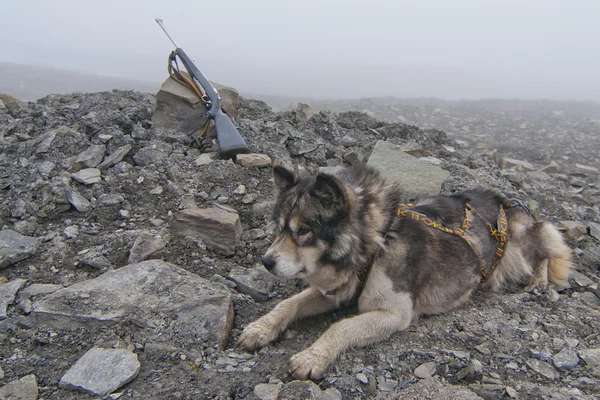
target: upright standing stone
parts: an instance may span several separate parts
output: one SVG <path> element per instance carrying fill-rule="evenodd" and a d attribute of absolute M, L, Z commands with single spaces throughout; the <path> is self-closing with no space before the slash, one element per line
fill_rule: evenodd
<path fill-rule="evenodd" d="M 171 221 L 171 230 L 175 235 L 180 237 L 189 236 L 201 238 L 206 245 L 210 246 L 227 255 L 233 255 L 236 247 L 241 238 L 242 228 L 239 216 L 233 209 L 226 209 L 222 207 L 213 207 L 207 209 L 195 208 L 185 209 L 175 214 Z"/>

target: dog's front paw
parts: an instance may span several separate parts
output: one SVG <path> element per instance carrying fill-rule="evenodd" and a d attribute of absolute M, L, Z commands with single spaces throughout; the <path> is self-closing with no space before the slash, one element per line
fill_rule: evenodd
<path fill-rule="evenodd" d="M 259 348 L 263 347 L 277 339 L 279 334 L 278 329 L 263 321 L 257 319 L 257 321 L 250 323 L 244 330 L 238 340 L 238 344 L 248 351 L 252 351 Z"/>
<path fill-rule="evenodd" d="M 309 348 L 299 353 L 298 353 L 291 358 L 289 364 L 290 365 L 289 372 L 295 379 L 304 380 L 308 379 L 308 378 L 316 380 L 322 378 L 327 368 L 332 360 L 328 352 L 323 351 L 319 351 L 313 348 Z"/>

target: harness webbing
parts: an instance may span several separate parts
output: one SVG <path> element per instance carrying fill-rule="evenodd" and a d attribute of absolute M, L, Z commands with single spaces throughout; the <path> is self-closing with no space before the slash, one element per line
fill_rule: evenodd
<path fill-rule="evenodd" d="M 507 219 L 504 209 L 504 203 L 499 206 L 499 214 L 496 228 L 483 217 L 468 203 L 465 204 L 465 216 L 462 225 L 453 229 L 440 224 L 423 214 L 409 209 L 414 205 L 410 203 L 408 204 L 399 204 L 397 215 L 404 217 L 410 216 L 414 220 L 421 221 L 427 226 L 443 232 L 453 234 L 459 236 L 465 241 L 480 260 L 481 268 L 481 283 L 485 283 L 496 267 L 502 258 L 507 241 L 508 227 Z M 473 213 L 482 220 L 488 227 L 492 236 L 498 243 L 493 262 L 487 272 L 482 257 L 477 249 L 465 235 L 472 217 Z"/>

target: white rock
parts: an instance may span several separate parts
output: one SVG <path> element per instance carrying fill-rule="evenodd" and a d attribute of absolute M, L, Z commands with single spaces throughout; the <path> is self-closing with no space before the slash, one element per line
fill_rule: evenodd
<path fill-rule="evenodd" d="M 272 165 L 272 161 L 270 157 L 264 154 L 238 154 L 236 158 L 236 162 L 241 165 L 245 167 L 268 167 Z"/>

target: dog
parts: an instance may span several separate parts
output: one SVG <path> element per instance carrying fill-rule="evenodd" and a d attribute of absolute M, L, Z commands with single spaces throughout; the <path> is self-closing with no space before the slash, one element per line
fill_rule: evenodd
<path fill-rule="evenodd" d="M 250 352 L 274 342 L 292 321 L 334 310 L 342 305 L 357 302 L 358 315 L 335 322 L 309 347 L 289 359 L 289 374 L 296 379 L 320 379 L 334 360 L 349 348 L 369 346 L 407 328 L 417 316 L 445 313 L 464 304 L 475 290 L 501 291 L 510 283 L 525 284 L 545 290 L 550 282 L 564 287 L 572 267 L 571 252 L 558 229 L 547 221 L 536 221 L 521 207 L 514 206 L 500 193 L 481 187 L 450 195 L 422 195 L 407 205 L 397 185 L 385 181 L 377 170 L 365 165 L 343 168 L 333 173 L 301 174 L 275 162 L 273 166 L 275 197 L 272 213 L 275 239 L 262 258 L 265 268 L 277 277 L 304 280 L 308 285 L 303 291 L 279 303 L 273 310 L 245 327 L 237 343 Z"/>

